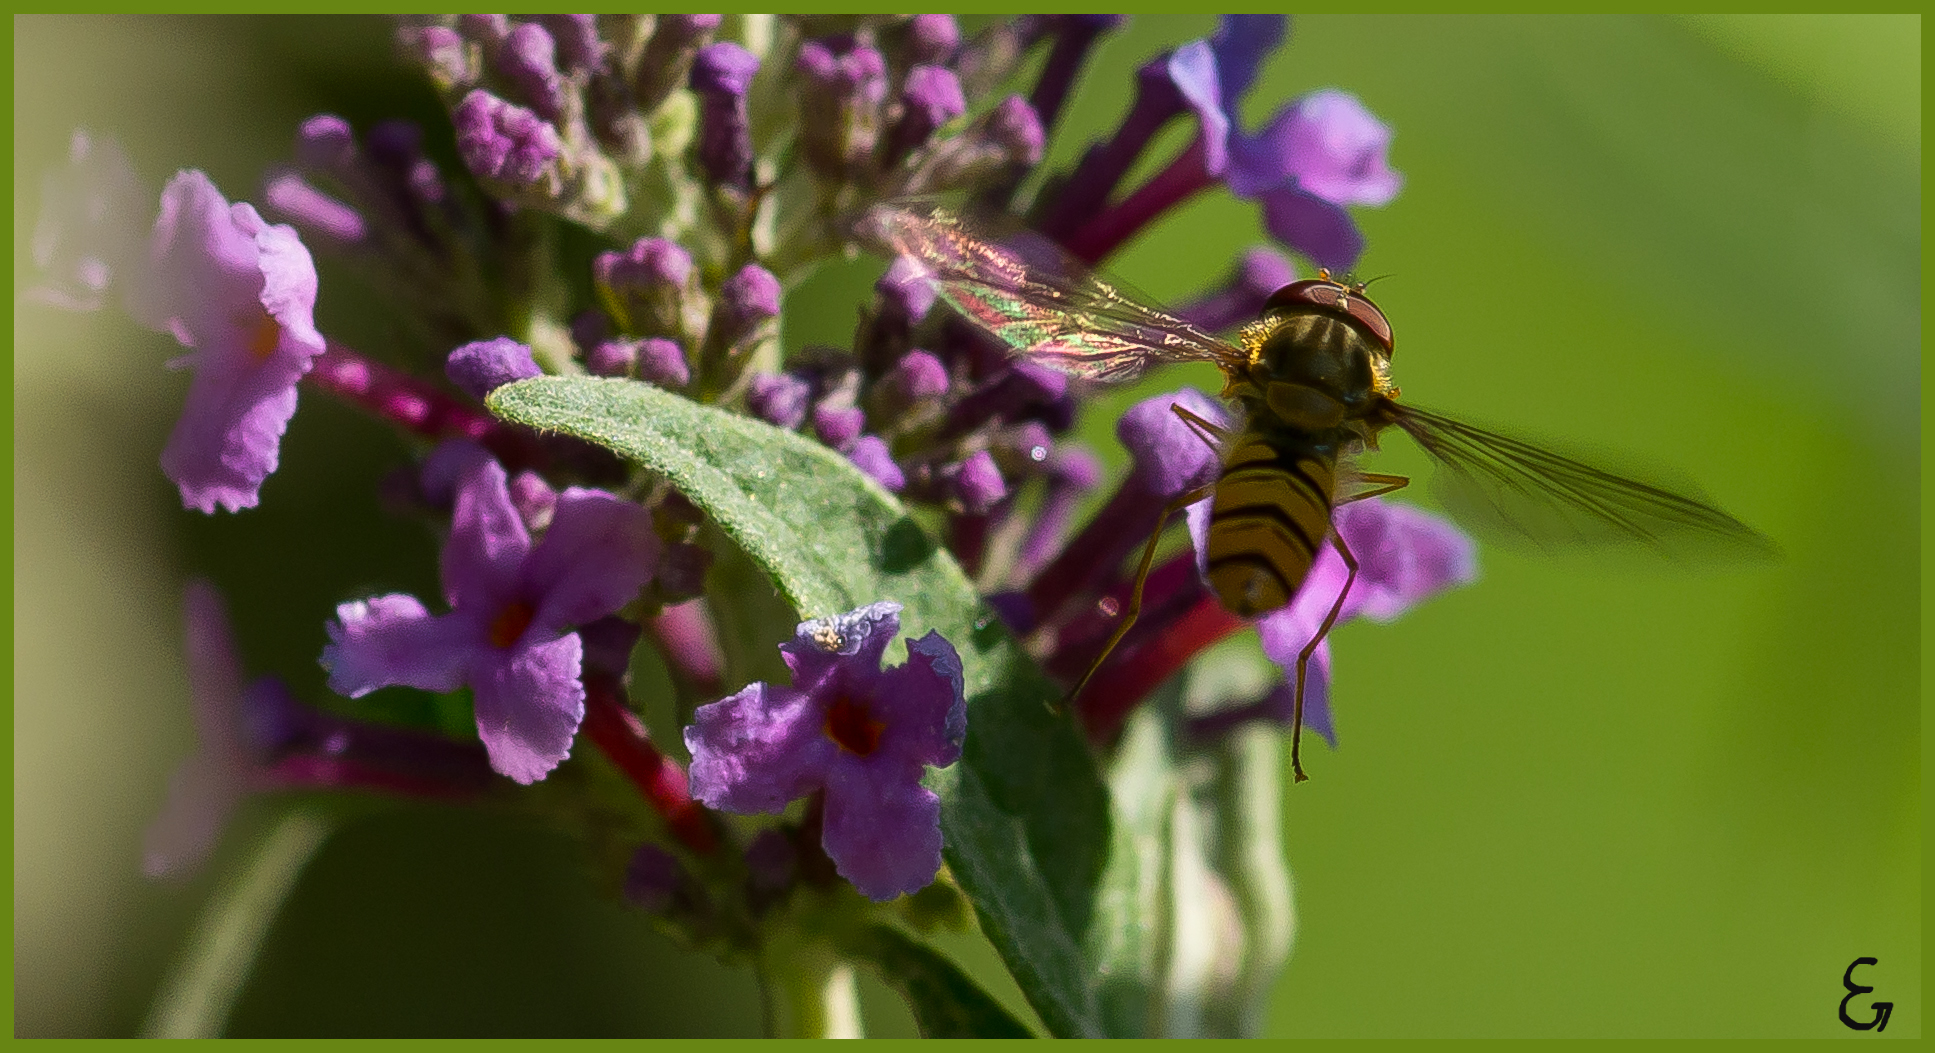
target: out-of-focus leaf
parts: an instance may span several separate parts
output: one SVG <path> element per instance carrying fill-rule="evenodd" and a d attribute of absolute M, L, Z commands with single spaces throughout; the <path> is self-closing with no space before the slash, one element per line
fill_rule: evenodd
<path fill-rule="evenodd" d="M 947 957 L 887 926 L 872 926 L 848 948 L 876 962 L 880 977 L 908 1000 L 923 1038 L 1019 1038 L 1034 1037 L 1026 1025 L 1021 1023 Z"/>
<path fill-rule="evenodd" d="M 1062 1035 L 1100 1035 L 1101 1022 L 1082 947 L 1110 834 L 1106 797 L 1090 756 L 1071 723 L 1048 712 L 1058 691 L 1019 650 L 949 556 L 931 541 L 892 496 L 834 451 L 800 436 L 633 381 L 545 376 L 498 388 L 488 402 L 506 420 L 595 442 L 668 479 L 766 572 L 802 618 L 826 616 L 885 599 L 903 604 L 903 631 L 914 636 L 936 628 L 961 652 L 970 726 L 961 763 L 929 774 L 927 784 L 943 798 L 942 823 L 949 869 L 974 902 L 983 928 L 1048 1027 Z"/>

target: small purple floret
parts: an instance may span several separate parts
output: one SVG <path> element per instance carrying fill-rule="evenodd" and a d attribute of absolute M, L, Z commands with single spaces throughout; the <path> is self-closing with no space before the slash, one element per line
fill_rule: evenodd
<path fill-rule="evenodd" d="M 499 337 L 489 340 L 470 343 L 453 350 L 446 359 L 445 374 L 455 386 L 481 401 L 492 391 L 506 383 L 542 375 L 529 347 L 508 337 Z"/>
<path fill-rule="evenodd" d="M 559 156 L 563 147 L 556 128 L 531 110 L 512 104 L 479 88 L 469 93 L 453 112 L 458 149 L 471 169 L 481 178 L 520 187 L 535 184 Z"/>
<path fill-rule="evenodd" d="M 910 63 L 939 65 L 952 60 L 960 45 L 960 30 L 953 14 L 917 14 L 909 21 L 907 31 Z"/>
<path fill-rule="evenodd" d="M 605 492 L 574 487 L 560 493 L 550 527 L 535 546 L 513 502 L 505 472 L 494 460 L 475 461 L 459 481 L 441 571 L 451 613 L 434 616 L 414 596 L 391 594 L 341 605 L 327 628 L 331 641 L 321 656 L 333 690 L 353 698 L 392 684 L 439 692 L 471 687 L 478 728 L 494 769 L 522 784 L 541 779 L 568 755 L 584 709 L 582 642 L 573 628 L 612 613 L 630 601 L 650 577 L 660 546 L 646 509 Z"/>
<path fill-rule="evenodd" d="M 693 759 L 690 775 L 693 796 L 712 807 L 742 813 L 777 813 L 793 800 L 815 791 L 824 791 L 823 847 L 839 873 L 870 899 L 884 901 L 927 886 L 940 868 L 942 847 L 938 797 L 919 783 L 926 766 L 946 767 L 959 758 L 967 727 L 962 669 L 955 648 L 936 631 L 907 642 L 909 661 L 891 669 L 879 668 L 887 647 L 899 630 L 899 603 L 882 602 L 828 619 L 800 623 L 794 640 L 780 646 L 794 682 L 788 687 L 757 682 L 737 694 L 699 708 L 684 737 Z"/>
<path fill-rule="evenodd" d="M 756 416 L 778 427 L 788 429 L 796 428 L 805 420 L 811 389 L 810 382 L 791 373 L 754 375 L 749 385 L 747 397 L 748 406 Z"/>
<path fill-rule="evenodd" d="M 845 453 L 851 462 L 890 491 L 898 493 L 905 488 L 907 481 L 905 473 L 893 459 L 886 442 L 877 435 L 861 435 Z"/>

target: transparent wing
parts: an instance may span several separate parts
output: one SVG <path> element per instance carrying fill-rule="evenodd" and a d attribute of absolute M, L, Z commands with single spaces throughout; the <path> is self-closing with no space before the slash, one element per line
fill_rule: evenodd
<path fill-rule="evenodd" d="M 1578 545 L 1638 545 L 1678 558 L 1769 558 L 1776 552 L 1769 539 L 1713 505 L 1657 484 L 1627 479 L 1528 443 L 1407 405 L 1391 403 L 1394 421 L 1445 469 L 1436 481 L 1448 511 L 1463 524 L 1497 541 L 1545 549 Z"/>
<path fill-rule="evenodd" d="M 1245 351 L 1124 293 L 1039 236 L 1026 233 L 998 240 L 947 209 L 889 206 L 873 210 L 861 223 L 862 235 L 924 267 L 944 298 L 962 314 L 1031 360 L 1075 376 L 1108 381 L 1128 381 L 1153 364 L 1205 360 L 1230 370 L 1248 364 Z"/>

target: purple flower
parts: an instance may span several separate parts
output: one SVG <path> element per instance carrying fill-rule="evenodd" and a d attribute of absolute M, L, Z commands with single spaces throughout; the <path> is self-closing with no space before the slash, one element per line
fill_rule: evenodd
<path fill-rule="evenodd" d="M 806 158 L 821 174 L 839 179 L 856 172 L 870 156 L 879 137 L 881 113 L 888 88 L 886 60 L 874 47 L 858 46 L 839 54 L 825 42 L 811 39 L 801 45 L 795 67 L 801 75 L 799 94 L 802 144 Z"/>
<path fill-rule="evenodd" d="M 517 90 L 535 113 L 547 121 L 557 121 L 562 112 L 565 86 L 556 62 L 556 43 L 550 32 L 542 25 L 525 21 L 513 27 L 494 57 L 500 75 Z"/>
<path fill-rule="evenodd" d="M 938 798 L 919 783 L 926 765 L 945 767 L 959 758 L 967 726 L 962 671 L 956 649 L 936 631 L 907 642 L 909 658 L 904 666 L 880 669 L 887 646 L 899 630 L 899 603 L 881 602 L 832 618 L 800 623 L 794 640 L 780 646 L 794 681 L 790 687 L 756 683 L 726 699 L 700 707 L 684 737 L 692 756 L 692 795 L 712 807 L 741 813 L 780 812 L 791 801 L 819 789 L 824 791 L 824 848 L 841 875 L 872 900 L 883 901 L 929 885 L 942 862 Z"/>
<path fill-rule="evenodd" d="M 573 628 L 619 610 L 639 592 L 657 562 L 659 545 L 646 510 L 603 491 L 572 487 L 559 494 L 549 529 L 535 546 L 515 507 L 504 470 L 493 460 L 475 459 L 459 478 L 450 535 L 442 556 L 442 578 L 451 613 L 433 617 L 413 595 L 392 594 L 340 605 L 322 658 L 332 689 L 353 698 L 392 684 L 446 692 L 467 684 L 473 691 L 478 731 L 495 770 L 523 784 L 539 780 L 567 756 L 584 711 L 584 690 L 579 681 L 583 645 Z"/>
<path fill-rule="evenodd" d="M 952 71 L 940 66 L 920 65 L 908 70 L 901 95 L 902 115 L 892 130 L 886 163 L 892 164 L 909 151 L 923 145 L 939 127 L 966 112 L 966 103 L 958 77 Z"/>
<path fill-rule="evenodd" d="M 493 339 L 466 344 L 452 351 L 447 358 L 445 368 L 446 376 L 460 389 L 480 400 L 498 387 L 511 382 L 542 375 L 529 347 L 508 337 L 498 337 Z"/>
<path fill-rule="evenodd" d="M 141 184 L 125 154 L 114 140 L 77 130 L 72 135 L 67 169 L 48 173 L 43 181 L 42 212 L 35 229 L 32 248 L 34 262 L 49 281 L 29 294 L 45 303 L 71 310 L 94 310 L 104 305 L 110 281 L 139 278 L 128 269 L 139 265 L 146 217 Z"/>
<path fill-rule="evenodd" d="M 297 403 L 296 384 L 326 347 L 312 320 L 318 281 L 311 257 L 291 227 L 266 224 L 250 204 L 230 204 L 202 172 L 190 171 L 175 176 L 164 192 L 150 250 L 151 282 L 131 309 L 144 324 L 170 331 L 191 351 L 174 363 L 194 371 L 184 411 L 161 456 L 163 470 L 179 487 L 185 506 L 211 513 L 218 504 L 231 511 L 256 505 L 263 480 L 276 469 L 280 439 Z"/>
<path fill-rule="evenodd" d="M 1258 197 L 1284 182 L 1286 176 L 1305 192 L 1335 205 L 1383 206 L 1393 199 L 1403 184 L 1401 176 L 1389 168 L 1387 154 L 1391 138 L 1390 129 L 1369 113 L 1355 96 L 1332 88 L 1305 94 L 1280 111 L 1254 136 L 1238 135 L 1227 180 L 1232 191 L 1243 197 Z"/>

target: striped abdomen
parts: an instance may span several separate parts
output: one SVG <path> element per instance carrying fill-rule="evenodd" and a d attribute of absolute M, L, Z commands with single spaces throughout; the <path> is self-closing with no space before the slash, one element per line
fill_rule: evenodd
<path fill-rule="evenodd" d="M 1310 569 L 1316 552 L 1329 532 L 1335 485 L 1335 453 L 1326 446 L 1285 443 L 1288 436 L 1245 432 L 1229 452 L 1214 492 L 1207 547 L 1208 576 L 1211 587 L 1227 610 L 1248 618 L 1288 604 Z"/>

